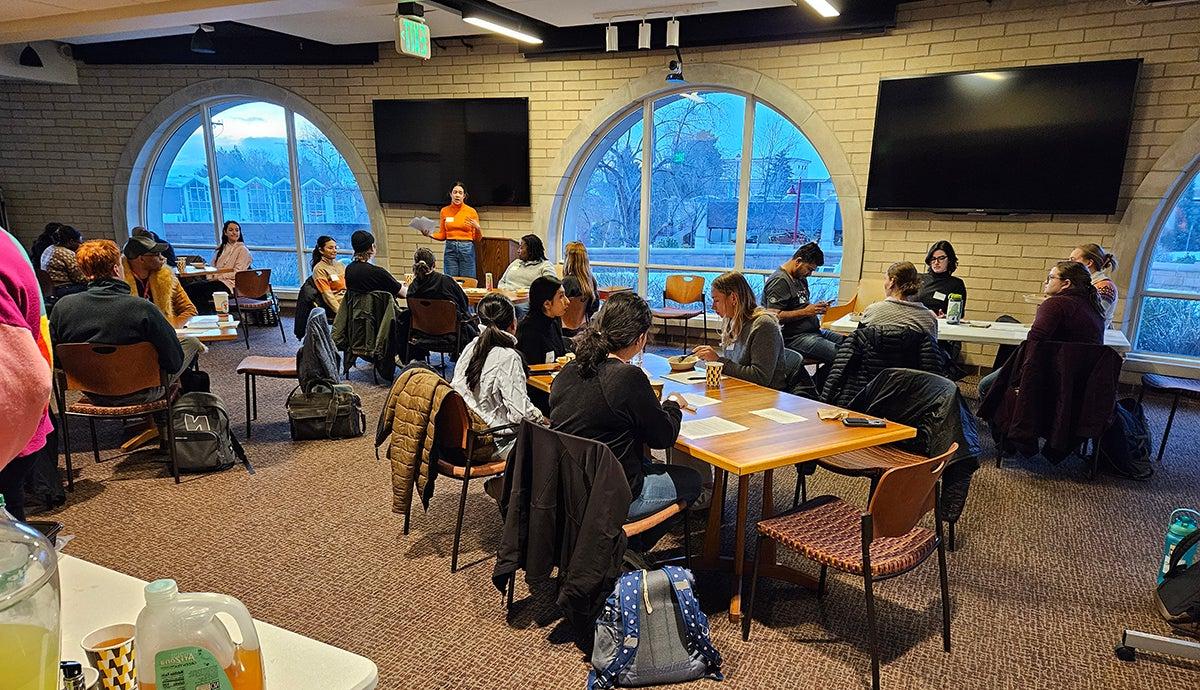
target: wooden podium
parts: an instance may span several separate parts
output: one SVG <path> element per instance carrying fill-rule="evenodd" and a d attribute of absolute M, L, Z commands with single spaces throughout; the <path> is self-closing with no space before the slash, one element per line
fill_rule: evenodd
<path fill-rule="evenodd" d="M 503 237 L 483 237 L 476 245 L 477 280 L 480 287 L 486 286 L 485 274 L 489 272 L 493 274 L 494 283 L 498 284 L 501 277 L 512 261 L 516 260 L 518 252 L 518 241 Z"/>

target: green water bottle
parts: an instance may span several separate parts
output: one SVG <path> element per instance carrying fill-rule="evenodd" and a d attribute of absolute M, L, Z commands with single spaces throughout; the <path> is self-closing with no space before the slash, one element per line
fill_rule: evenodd
<path fill-rule="evenodd" d="M 948 297 L 946 316 L 946 320 L 947 324 L 958 324 L 961 320 L 963 308 L 963 298 L 961 294 L 955 293 L 951 293 Z"/>

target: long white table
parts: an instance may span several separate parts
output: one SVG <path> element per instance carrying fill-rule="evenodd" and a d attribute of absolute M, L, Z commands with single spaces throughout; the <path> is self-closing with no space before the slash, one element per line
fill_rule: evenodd
<path fill-rule="evenodd" d="M 65 554 L 59 553 L 59 563 L 62 592 L 62 655 L 64 659 L 76 659 L 87 665 L 85 655 L 80 646 L 83 637 L 100 627 L 121 623 L 134 623 L 144 604 L 144 581 Z M 378 685 L 377 665 L 368 659 L 261 621 L 256 621 L 256 629 L 261 642 L 267 690 L 373 690 Z"/>
<path fill-rule="evenodd" d="M 948 324 L 944 318 L 938 320 L 938 340 L 999 345 L 1018 345 L 1026 340 L 1030 329 L 1029 325 L 1016 323 L 994 322 L 971 319 L 968 324 Z M 1131 345 L 1124 333 L 1118 330 L 1108 329 L 1105 333 L 1105 344 L 1121 353 L 1131 351 Z M 845 334 L 853 332 L 860 326 L 856 316 L 847 314 L 827 327 L 832 331 Z"/>

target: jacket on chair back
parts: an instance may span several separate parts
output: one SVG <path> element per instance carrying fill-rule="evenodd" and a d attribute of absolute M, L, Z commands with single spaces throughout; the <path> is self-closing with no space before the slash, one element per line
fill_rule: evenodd
<path fill-rule="evenodd" d="M 384 291 L 375 291 L 367 293 L 348 291 L 335 318 L 332 334 L 334 342 L 342 352 L 366 358 L 377 364 L 393 362 L 400 346 L 396 331 L 396 320 L 398 309 L 394 296 Z"/>
<path fill-rule="evenodd" d="M 845 339 L 839 347 L 823 385 L 821 399 L 828 403 L 844 407 L 885 368 L 909 368 L 949 377 L 953 369 L 951 362 L 932 336 L 922 331 L 897 325 L 861 326 Z"/>

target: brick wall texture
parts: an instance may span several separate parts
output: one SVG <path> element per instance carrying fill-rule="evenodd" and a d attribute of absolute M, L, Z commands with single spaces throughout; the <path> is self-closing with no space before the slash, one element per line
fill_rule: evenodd
<path fill-rule="evenodd" d="M 1120 231 L 1120 215 L 1157 158 L 1200 116 L 1200 5 L 1141 7 L 1119 0 L 929 0 L 901 5 L 898 26 L 886 35 L 686 51 L 687 62 L 727 63 L 755 70 L 786 85 L 811 104 L 835 133 L 850 161 L 861 193 L 865 195 L 877 86 L 881 77 L 1138 56 L 1144 60 L 1118 214 L 1111 216 L 1026 216 L 991 218 L 903 213 L 865 213 L 864 274 L 877 274 L 893 260 L 909 259 L 919 264 L 930 241 L 950 238 L 958 252 L 974 315 L 1011 314 L 1028 321 L 1035 307 L 1021 297 L 1038 291 L 1048 266 L 1078 243 L 1096 241 L 1110 248 Z M 473 96 L 524 96 L 530 99 L 532 184 L 535 196 L 545 187 L 566 138 L 599 103 L 631 79 L 663 69 L 667 55 L 661 51 L 526 59 L 508 42 L 479 37 L 470 49 L 450 41 L 427 62 L 399 56 L 385 43 L 377 65 L 358 67 L 285 67 L 79 66 L 78 86 L 0 82 L 0 181 L 14 231 L 27 240 L 49 219 L 68 221 L 94 237 L 112 234 L 114 169 L 136 126 L 158 102 L 189 84 L 220 77 L 256 78 L 295 92 L 332 118 L 352 142 L 374 176 L 371 99 L 463 94 L 465 85 Z M 405 225 L 417 209 L 386 206 L 388 266 L 399 274 L 422 240 Z M 547 230 L 533 227 L 536 209 L 487 210 L 483 216 L 487 232 L 512 236 Z M 968 347 L 969 358 L 982 362 L 987 353 Z"/>

